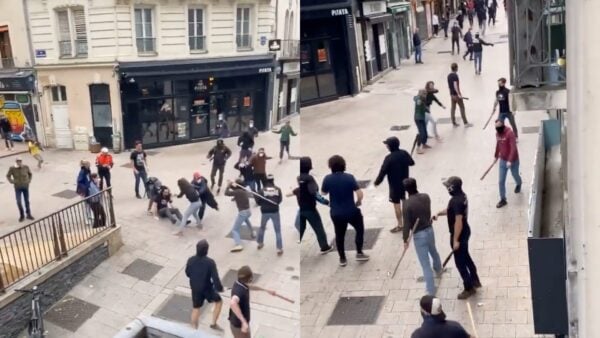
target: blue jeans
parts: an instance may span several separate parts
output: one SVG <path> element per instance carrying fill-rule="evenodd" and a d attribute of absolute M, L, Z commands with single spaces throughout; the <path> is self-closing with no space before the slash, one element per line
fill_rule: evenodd
<path fill-rule="evenodd" d="M 510 168 L 511 173 L 517 185 L 522 185 L 522 180 L 519 173 L 519 161 L 512 162 L 511 166 L 509 169 L 507 166 L 507 161 L 500 159 L 499 162 L 499 186 L 500 198 L 504 200 L 506 199 L 506 177 Z"/>
<path fill-rule="evenodd" d="M 28 188 L 19 188 L 15 187 L 16 200 L 20 215 L 20 217 L 24 217 L 25 215 L 24 211 L 25 211 L 27 215 L 31 215 L 29 199 L 29 192 Z M 25 210 L 23 209 L 22 200 L 24 200 L 25 208 Z"/>
<path fill-rule="evenodd" d="M 276 245 L 277 249 L 282 250 L 282 243 L 281 226 L 280 215 L 277 211 L 277 213 L 263 213 L 261 217 L 261 223 L 260 228 L 258 232 L 257 239 L 258 244 L 264 244 L 264 234 L 266 229 L 266 225 L 269 220 L 272 220 L 276 238 Z"/>
<path fill-rule="evenodd" d="M 196 220 L 196 224 L 199 225 L 201 224 L 201 220 L 199 216 L 199 211 L 202 205 L 202 202 L 203 201 L 199 200 L 195 202 L 190 202 L 190 204 L 186 210 L 185 210 L 182 218 L 178 227 L 178 230 L 181 231 L 185 226 L 190 216 L 193 216 Z"/>
<path fill-rule="evenodd" d="M 479 73 L 481 72 L 482 60 L 482 52 L 474 52 L 474 63 L 476 72 Z"/>
<path fill-rule="evenodd" d="M 433 273 L 434 270 L 439 273 L 442 271 L 442 266 L 440 258 L 435 246 L 435 239 L 433 227 L 428 228 L 420 231 L 413 234 L 413 239 L 418 259 L 423 271 L 424 278 L 426 285 L 426 290 L 429 295 L 435 295 L 435 285 Z M 430 256 L 433 261 L 433 270 L 431 265 Z"/>
<path fill-rule="evenodd" d="M 425 145 L 427 142 L 428 135 L 427 134 L 427 127 L 426 120 L 415 120 L 416 125 L 418 130 L 419 135 L 418 133 L 417 144 L 420 145 Z"/>
<path fill-rule="evenodd" d="M 147 178 L 148 180 L 147 172 L 144 170 L 138 170 L 137 174 L 134 171 L 135 181 L 135 191 L 136 195 L 140 195 L 139 192 L 139 186 L 140 180 L 141 180 L 144 187 L 146 193 L 148 193 L 147 190 Z"/>
<path fill-rule="evenodd" d="M 251 213 L 250 209 L 245 210 L 239 211 L 238 215 L 235 221 L 234 222 L 233 227 L 231 231 L 232 236 L 236 245 L 241 245 L 240 229 L 243 224 L 246 223 L 246 224 L 252 233 L 253 232 L 252 225 L 250 221 Z"/>
<path fill-rule="evenodd" d="M 518 138 L 518 130 L 514 116 L 515 115 L 511 112 L 500 112 L 498 118 L 500 120 L 504 122 L 507 118 L 508 119 L 512 129 L 514 133 L 516 138 Z"/>
<path fill-rule="evenodd" d="M 414 46 L 415 48 L 415 62 L 417 63 L 422 62 L 422 52 L 421 45 L 417 45 L 419 46 Z"/>

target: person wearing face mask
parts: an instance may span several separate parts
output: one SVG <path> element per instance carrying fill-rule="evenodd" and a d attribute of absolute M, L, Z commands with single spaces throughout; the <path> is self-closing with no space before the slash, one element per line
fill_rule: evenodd
<path fill-rule="evenodd" d="M 507 80 L 504 78 L 500 78 L 498 81 L 498 86 L 499 88 L 496 92 L 496 99 L 493 108 L 493 112 L 495 113 L 497 107 L 499 106 L 499 112 L 498 119 L 502 121 L 508 119 L 516 138 L 518 141 L 518 130 L 515 119 L 514 115 L 511 111 L 509 101 L 510 89 L 506 88 L 506 84 Z"/>
<path fill-rule="evenodd" d="M 250 164 L 253 168 L 254 175 L 254 179 L 256 186 L 256 191 L 261 190 L 262 186 L 265 186 L 267 182 L 266 161 L 273 158 L 266 155 L 264 148 L 260 148 L 258 152 L 251 157 L 249 161 Z"/>
<path fill-rule="evenodd" d="M 102 198 L 100 194 L 99 183 L 100 182 L 98 174 L 92 173 L 90 176 L 91 179 L 89 185 L 89 197 L 87 201 L 91 210 L 93 214 L 94 221 L 92 227 L 97 228 L 106 226 L 106 214 L 102 204 Z"/>
<path fill-rule="evenodd" d="M 519 173 L 519 156 L 516 144 L 516 139 L 515 135 L 511 129 L 505 126 L 503 120 L 497 120 L 495 124 L 496 130 L 497 131 L 496 138 L 495 161 L 499 161 L 499 186 L 500 200 L 495 207 L 501 208 L 507 205 L 506 196 L 506 177 L 509 170 L 510 170 L 516 184 L 514 192 L 519 194 L 521 190 L 522 180 Z"/>
<path fill-rule="evenodd" d="M 32 177 L 32 173 L 28 166 L 23 164 L 21 158 L 17 156 L 15 165 L 10 167 L 6 175 L 7 179 L 14 187 L 17 205 L 20 213 L 19 222 L 24 222 L 25 216 L 30 220 L 34 220 L 34 218 L 31 214 L 29 198 L 29 187 Z M 25 211 L 21 202 L 24 201 L 25 207 Z"/>
<path fill-rule="evenodd" d="M 476 289 L 481 287 L 480 279 L 477 273 L 477 269 L 469 253 L 468 244 L 471 232 L 468 220 L 468 200 L 466 195 L 462 189 L 462 181 L 459 177 L 451 176 L 443 183 L 451 196 L 446 209 L 442 210 L 431 218 L 436 221 L 438 216 L 447 216 L 450 235 L 451 247 L 453 251 L 454 259 L 456 267 L 460 274 L 463 281 L 464 290 L 458 295 L 457 299 L 464 300 L 476 293 Z"/>
<path fill-rule="evenodd" d="M 227 161 L 231 155 L 231 151 L 224 143 L 223 139 L 218 139 L 215 147 L 210 150 L 207 156 L 208 159 L 212 161 L 211 180 L 211 191 L 214 187 L 215 183 L 215 177 L 218 171 L 219 174 L 217 195 L 220 192 L 223 180 L 223 175 L 225 167 Z"/>
<path fill-rule="evenodd" d="M 222 139 L 229 137 L 229 130 L 228 125 L 224 118 L 223 114 L 219 114 L 218 116 L 218 120 L 215 127 L 215 132 L 218 137 Z"/>
<path fill-rule="evenodd" d="M 179 209 L 173 206 L 172 195 L 168 187 L 162 186 L 159 193 L 155 196 L 156 210 L 157 215 L 162 218 L 168 218 L 173 225 L 181 221 L 182 215 Z M 186 223 L 190 223 L 189 221 Z"/>
<path fill-rule="evenodd" d="M 253 139 L 255 139 L 258 137 L 259 133 L 258 129 L 255 127 L 254 122 L 253 120 L 250 120 L 248 126 L 247 130 Z"/>
<path fill-rule="evenodd" d="M 421 298 L 420 303 L 421 313 L 423 320 L 422 326 L 418 328 L 412 333 L 411 338 L 473 338 L 458 322 L 449 320 L 446 319 L 446 315 L 443 310 L 441 300 L 431 295 L 426 295 Z"/>

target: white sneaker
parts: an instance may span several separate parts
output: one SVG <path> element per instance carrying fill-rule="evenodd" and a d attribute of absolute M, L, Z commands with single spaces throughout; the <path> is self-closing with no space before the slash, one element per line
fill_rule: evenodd
<path fill-rule="evenodd" d="M 239 252 L 243 250 L 243 246 L 239 245 L 237 245 L 233 247 L 230 251 L 231 252 Z"/>

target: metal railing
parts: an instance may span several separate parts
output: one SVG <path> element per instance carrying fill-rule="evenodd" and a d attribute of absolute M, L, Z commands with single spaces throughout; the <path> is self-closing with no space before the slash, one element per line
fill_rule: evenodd
<path fill-rule="evenodd" d="M 300 55 L 300 41 L 298 40 L 282 40 L 281 42 L 281 46 L 280 57 L 284 58 L 299 59 Z"/>
<path fill-rule="evenodd" d="M 136 44 L 138 53 L 155 53 L 156 51 L 155 41 L 156 39 L 152 37 L 137 37 L 136 40 Z"/>
<path fill-rule="evenodd" d="M 0 294 L 7 288 L 18 282 L 52 262 L 60 260 L 68 255 L 70 251 L 101 233 L 116 226 L 112 195 L 110 188 L 60 210 L 7 234 L 0 236 Z"/>
<path fill-rule="evenodd" d="M 236 45 L 238 50 L 247 50 L 252 49 L 252 36 L 248 34 L 237 34 L 236 37 Z"/>

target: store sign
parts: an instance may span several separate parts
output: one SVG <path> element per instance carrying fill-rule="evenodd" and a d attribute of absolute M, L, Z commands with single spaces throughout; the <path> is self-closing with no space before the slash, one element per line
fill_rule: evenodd
<path fill-rule="evenodd" d="M 327 62 L 328 58 L 327 57 L 327 51 L 325 48 L 321 48 L 317 50 L 318 58 L 318 62 L 320 63 Z"/>
<path fill-rule="evenodd" d="M 35 53 L 36 58 L 45 58 L 46 56 L 46 50 L 41 49 L 37 49 L 36 48 Z"/>
<path fill-rule="evenodd" d="M 370 45 L 368 40 L 365 40 L 364 43 L 365 57 L 366 61 L 370 61 L 372 58 L 371 54 Z"/>
<path fill-rule="evenodd" d="M 292 73 L 299 72 L 300 70 L 300 63 L 298 62 L 287 62 L 283 64 L 283 72 L 287 74 L 288 73 Z"/>
<path fill-rule="evenodd" d="M 251 105 L 251 100 L 250 96 L 245 96 L 243 99 L 243 106 L 246 107 L 250 107 Z"/>
<path fill-rule="evenodd" d="M 363 8 L 363 12 L 364 16 L 368 16 L 377 14 L 386 13 L 386 2 L 384 1 L 370 1 L 368 2 L 363 2 L 362 6 Z"/>
<path fill-rule="evenodd" d="M 387 47 L 385 35 L 384 36 L 383 34 L 378 36 L 380 52 L 380 55 L 383 55 L 387 53 Z"/>
<path fill-rule="evenodd" d="M 269 51 L 273 52 L 280 51 L 281 49 L 281 40 L 279 39 L 275 39 L 273 40 L 269 40 Z"/>
<path fill-rule="evenodd" d="M 348 15 L 350 14 L 347 8 L 344 8 L 340 9 L 332 9 L 331 12 L 331 16 L 341 16 Z"/>
<path fill-rule="evenodd" d="M 258 72 L 261 73 L 271 73 L 272 71 L 272 67 L 267 67 L 265 68 L 259 68 Z"/>
<path fill-rule="evenodd" d="M 33 91 L 33 82 L 34 80 L 32 75 L 27 77 L 9 78 L 4 78 L 0 79 L 0 90 L 9 91 Z"/>

